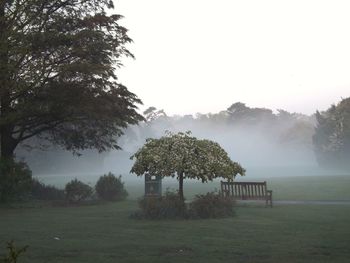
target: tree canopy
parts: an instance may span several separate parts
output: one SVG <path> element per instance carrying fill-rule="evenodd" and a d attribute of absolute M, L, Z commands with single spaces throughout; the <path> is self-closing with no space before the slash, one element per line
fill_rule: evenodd
<path fill-rule="evenodd" d="M 158 139 L 148 139 L 143 147 L 138 150 L 130 159 L 136 159 L 131 171 L 139 176 L 148 173 L 152 175 L 157 175 L 163 177 L 176 177 L 179 181 L 179 195 L 183 200 L 183 179 L 188 178 L 197 179 L 203 182 L 211 181 L 215 178 L 221 177 L 231 180 L 238 174 L 245 175 L 245 170 L 237 163 L 232 161 L 226 152 L 218 143 L 205 139 L 201 140 L 191 136 L 190 132 L 173 134 L 168 132 L 166 135 Z"/>
<path fill-rule="evenodd" d="M 122 130 L 129 124 L 134 124 L 143 118 L 136 111 L 136 105 L 142 102 L 117 80 L 116 70 L 121 64 L 121 57 L 125 56 L 134 57 L 125 47 L 131 40 L 127 34 L 127 29 L 118 24 L 122 15 L 107 15 L 106 10 L 114 7 L 111 0 L 0 0 L 0 113 L 1 157 L 12 157 L 14 150 L 19 143 L 34 136 L 38 136 L 55 144 L 60 145 L 71 151 L 77 151 L 88 148 L 95 148 L 101 151 L 118 147 L 116 138 L 122 134 Z"/>
<path fill-rule="evenodd" d="M 321 166 L 340 168 L 349 168 L 350 166 L 349 162 L 350 150 L 350 98 L 346 98 L 336 105 L 332 105 L 327 111 L 320 113 L 321 112 L 316 112 L 317 124 L 313 138 L 314 147 L 317 159 Z"/>

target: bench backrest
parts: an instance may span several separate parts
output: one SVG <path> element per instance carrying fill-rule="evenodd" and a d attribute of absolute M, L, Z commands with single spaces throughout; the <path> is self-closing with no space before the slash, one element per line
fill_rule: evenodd
<path fill-rule="evenodd" d="M 231 196 L 234 198 L 239 199 L 265 199 L 267 195 L 267 191 L 266 182 L 221 182 L 221 190 L 224 195 Z"/>

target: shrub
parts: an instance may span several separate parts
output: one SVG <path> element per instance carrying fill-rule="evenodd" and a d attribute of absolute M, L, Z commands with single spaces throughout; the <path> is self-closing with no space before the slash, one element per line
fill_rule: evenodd
<path fill-rule="evenodd" d="M 137 218 L 158 219 L 169 219 L 182 218 L 186 217 L 186 208 L 184 203 L 179 196 L 178 193 L 174 192 L 167 191 L 164 196 L 160 197 L 144 197 L 139 200 L 139 206 L 141 210 L 134 214 L 133 217 Z"/>
<path fill-rule="evenodd" d="M 70 202 L 79 202 L 85 200 L 90 197 L 91 197 L 93 192 L 91 187 L 88 185 L 76 179 L 75 179 L 70 182 L 66 184 L 65 189 L 65 193 L 66 199 Z"/>
<path fill-rule="evenodd" d="M 231 198 L 222 196 L 222 195 L 216 192 L 210 192 L 204 195 L 197 195 L 194 200 L 190 203 L 188 208 L 176 192 L 167 191 L 163 197 L 144 197 L 139 200 L 139 204 L 140 210 L 133 214 L 131 217 L 139 219 L 145 218 L 148 219 L 179 219 L 177 218 L 196 219 L 219 218 L 233 216 L 234 214 L 234 209 L 235 201 Z"/>
<path fill-rule="evenodd" d="M 235 201 L 229 197 L 225 197 L 218 193 L 214 192 L 210 192 L 204 195 L 197 195 L 194 200 L 190 203 L 188 212 L 190 218 L 216 218 L 234 216 L 234 209 Z"/>
<path fill-rule="evenodd" d="M 64 191 L 65 190 L 58 189 L 54 186 L 46 185 L 40 182 L 36 179 L 32 180 L 31 190 L 31 194 L 32 198 L 39 200 L 63 200 L 65 196 Z"/>
<path fill-rule="evenodd" d="M 14 263 L 18 262 L 18 257 L 22 254 L 27 250 L 28 246 L 22 247 L 23 248 L 18 248 L 15 246 L 13 241 L 9 242 L 7 242 L 7 246 L 8 254 L 2 259 L 0 259 L 0 262 L 7 263 Z"/>
<path fill-rule="evenodd" d="M 20 200 L 25 198 L 29 196 L 31 188 L 32 175 L 30 170 L 27 165 L 23 162 L 16 162 L 11 159 L 0 159 L 0 200 L 1 202 L 13 200 Z"/>
<path fill-rule="evenodd" d="M 95 188 L 97 194 L 99 198 L 106 200 L 112 201 L 119 200 L 124 200 L 127 196 L 128 194 L 124 187 L 124 183 L 121 180 L 121 176 L 117 177 L 116 177 L 111 172 L 106 175 L 101 176 L 97 182 Z"/>

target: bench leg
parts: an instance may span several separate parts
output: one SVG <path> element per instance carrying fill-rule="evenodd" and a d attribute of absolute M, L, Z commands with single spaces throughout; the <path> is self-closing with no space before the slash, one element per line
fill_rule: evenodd
<path fill-rule="evenodd" d="M 268 197 L 269 198 L 266 198 L 265 204 L 266 202 L 266 207 L 270 206 L 272 208 L 273 207 L 272 200 L 272 199 Z"/>
<path fill-rule="evenodd" d="M 270 206 L 272 209 L 273 204 L 272 203 L 272 191 L 270 190 L 268 190 L 268 193 L 266 201 L 266 207 L 268 204 L 268 200 L 270 202 Z"/>

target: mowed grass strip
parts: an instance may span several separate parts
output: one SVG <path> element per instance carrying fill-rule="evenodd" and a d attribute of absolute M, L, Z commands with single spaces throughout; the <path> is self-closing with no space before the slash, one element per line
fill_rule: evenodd
<path fill-rule="evenodd" d="M 74 207 L 51 207 L 46 204 L 39 208 L 37 203 L 31 208 L 0 208 L 0 242 L 1 246 L 0 253 L 4 253 L 5 241 L 14 240 L 17 246 L 29 245 L 28 251 L 20 258 L 19 262 L 157 262 L 347 262 L 350 257 L 350 206 L 321 206 L 309 205 L 277 206 L 271 209 L 259 206 L 236 207 L 236 217 L 223 219 L 207 220 L 175 220 L 155 221 L 130 219 L 129 215 L 138 208 L 136 201 L 124 201 L 126 202 Z"/>

